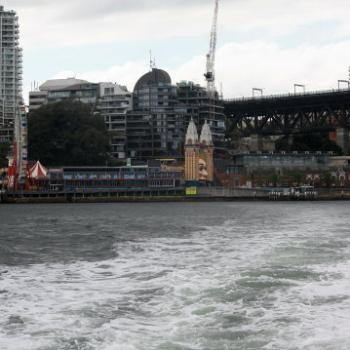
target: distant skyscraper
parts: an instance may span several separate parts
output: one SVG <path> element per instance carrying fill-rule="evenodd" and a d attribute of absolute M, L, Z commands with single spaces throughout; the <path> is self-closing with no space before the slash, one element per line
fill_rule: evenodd
<path fill-rule="evenodd" d="M 0 6 L 0 101 L 1 99 L 0 106 L 1 110 L 0 115 L 0 142 L 12 141 L 15 117 L 19 115 L 20 112 L 19 107 L 22 103 L 22 50 L 19 46 L 19 30 L 18 17 L 14 11 L 8 11 L 4 10 L 3 6 Z"/>

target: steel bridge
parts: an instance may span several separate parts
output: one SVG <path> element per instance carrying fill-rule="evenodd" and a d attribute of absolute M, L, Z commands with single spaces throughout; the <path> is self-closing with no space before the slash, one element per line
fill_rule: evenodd
<path fill-rule="evenodd" d="M 340 129 L 345 130 L 350 130 L 350 89 L 336 90 L 315 92 L 296 94 L 266 96 L 228 100 L 224 101 L 226 118 L 227 116 L 229 130 L 238 130 L 242 136 L 257 135 L 265 136 L 270 135 L 288 135 L 304 133 L 321 132 L 332 132 Z"/>

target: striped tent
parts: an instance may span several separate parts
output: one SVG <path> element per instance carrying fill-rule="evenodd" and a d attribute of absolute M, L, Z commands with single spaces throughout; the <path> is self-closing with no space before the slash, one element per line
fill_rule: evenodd
<path fill-rule="evenodd" d="M 47 177 L 47 170 L 46 168 L 42 166 L 42 165 L 39 160 L 28 172 L 28 177 L 31 179 L 35 180 L 46 179 Z"/>

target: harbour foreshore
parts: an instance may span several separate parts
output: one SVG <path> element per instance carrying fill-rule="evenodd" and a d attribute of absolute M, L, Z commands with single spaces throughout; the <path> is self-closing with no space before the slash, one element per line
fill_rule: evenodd
<path fill-rule="evenodd" d="M 182 187 L 177 188 L 165 189 L 125 189 L 121 190 L 101 189 L 59 192 L 51 191 L 30 192 L 26 191 L 4 192 L 0 193 L 0 204 L 29 204 L 42 203 L 46 204 L 55 203 L 97 203 L 120 202 L 205 202 L 230 201 L 315 201 L 338 200 L 350 200 L 350 188 L 317 189 L 313 192 L 307 193 L 298 193 L 282 192 L 278 190 L 258 188 L 247 189 L 243 188 L 222 188 L 218 187 L 198 189 L 193 195 L 186 195 L 186 189 Z"/>

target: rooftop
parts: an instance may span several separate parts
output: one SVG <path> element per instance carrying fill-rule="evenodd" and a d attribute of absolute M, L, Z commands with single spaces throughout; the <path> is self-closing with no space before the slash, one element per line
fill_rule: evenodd
<path fill-rule="evenodd" d="M 135 86 L 134 91 L 139 90 L 145 87 L 153 85 L 164 84 L 171 84 L 171 78 L 169 74 L 165 71 L 160 69 L 153 68 L 152 71 L 149 72 L 142 76 L 137 82 Z"/>
<path fill-rule="evenodd" d="M 45 83 L 40 86 L 40 90 L 43 91 L 52 91 L 66 89 L 72 86 L 83 84 L 89 84 L 89 82 L 85 80 L 82 80 L 74 78 L 69 78 L 65 79 L 55 79 L 46 81 Z"/>

